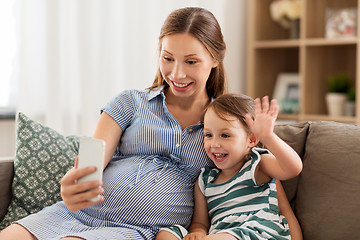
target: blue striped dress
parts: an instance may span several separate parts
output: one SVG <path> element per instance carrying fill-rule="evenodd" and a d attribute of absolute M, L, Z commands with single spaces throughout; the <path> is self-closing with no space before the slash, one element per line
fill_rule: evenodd
<path fill-rule="evenodd" d="M 39 212 L 18 221 L 40 240 L 58 239 L 68 236 L 75 236 L 90 240 L 94 239 L 153 239 L 159 228 L 176 224 L 180 224 L 186 227 L 190 224 L 193 208 L 193 186 L 201 168 L 211 164 L 203 148 L 203 129 L 200 123 L 182 130 L 180 125 L 167 109 L 164 92 L 160 90 L 130 90 L 120 93 L 101 110 L 109 114 L 120 126 L 123 131 L 123 135 L 113 158 L 104 171 L 103 179 L 104 195 L 105 201 L 101 203 L 74 213 L 69 211 L 62 201 Z"/>
<path fill-rule="evenodd" d="M 231 179 L 224 183 L 220 184 L 213 184 L 214 180 L 219 176 L 219 169 L 207 167 L 203 168 L 199 176 L 199 186 L 207 201 L 210 221 L 211 225 L 209 230 L 209 234 L 224 233 L 229 233 L 238 239 L 251 240 L 259 240 L 274 239 L 281 240 L 290 239 L 290 231 L 286 219 L 279 212 L 276 190 L 276 180 L 274 179 L 260 186 L 256 182 L 254 174 L 257 166 L 261 158 L 261 154 L 268 152 L 266 149 L 253 148 L 250 158 L 243 166 Z M 176 225 L 162 230 L 170 231 L 180 239 L 188 232 L 180 225 Z"/>

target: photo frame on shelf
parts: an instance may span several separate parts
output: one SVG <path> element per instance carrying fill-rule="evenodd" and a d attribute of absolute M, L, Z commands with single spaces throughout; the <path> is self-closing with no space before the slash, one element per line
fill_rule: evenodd
<path fill-rule="evenodd" d="M 355 8 L 348 8 L 346 9 L 327 9 L 326 12 L 326 28 L 325 30 L 326 38 L 348 38 L 355 37 L 357 33 L 356 34 L 357 24 L 357 9 Z"/>
<path fill-rule="evenodd" d="M 300 93 L 300 75 L 297 73 L 279 73 L 276 82 L 273 95 L 273 99 L 277 99 L 280 109 L 279 113 L 290 114 L 295 114 L 299 113 Z"/>

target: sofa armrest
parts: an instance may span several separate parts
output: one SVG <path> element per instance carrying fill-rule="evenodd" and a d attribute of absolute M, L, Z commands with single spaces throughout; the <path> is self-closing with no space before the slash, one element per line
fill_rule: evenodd
<path fill-rule="evenodd" d="M 14 159 L 10 157 L 1 157 L 0 160 L 0 190 L 1 188 L 0 195 L 0 222 L 4 217 L 11 200 L 11 187 L 14 174 Z"/>

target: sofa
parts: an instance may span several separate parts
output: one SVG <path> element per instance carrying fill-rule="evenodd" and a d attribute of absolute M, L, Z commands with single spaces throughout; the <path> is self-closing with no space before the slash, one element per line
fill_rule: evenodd
<path fill-rule="evenodd" d="M 355 231 L 360 222 L 360 126 L 349 124 L 326 121 L 284 123 L 275 126 L 275 132 L 285 141 L 297 151 L 303 162 L 303 170 L 300 175 L 295 178 L 282 182 L 288 199 L 301 226 L 305 240 L 319 240 L 360 239 L 359 234 Z M 58 192 L 58 180 L 72 165 L 73 157 L 77 154 L 78 146 L 78 138 L 74 136 L 64 136 L 30 119 L 21 113 L 18 118 L 16 152 L 14 161 L 0 161 L 0 217 L 0 221 L 6 216 L 1 226 L 4 227 L 15 219 L 37 211 L 43 207 L 60 200 L 60 196 Z M 57 173 L 45 174 L 50 164 L 55 158 L 57 162 L 63 162 L 58 166 L 53 165 L 49 168 Z M 50 135 L 50 140 L 40 136 L 45 133 Z M 39 158 L 44 160 L 45 164 L 37 163 Z M 34 144 L 34 139 L 38 138 L 38 145 Z M 29 129 L 34 129 L 33 133 L 29 134 Z M 31 158 L 33 154 L 38 154 L 36 158 Z M 59 149 L 55 149 L 54 145 L 58 144 Z M 55 185 L 48 185 L 51 181 Z M 35 189 L 42 188 L 42 192 Z M 34 150 L 24 151 L 30 148 Z M 40 178 L 38 172 L 42 172 Z M 52 131 L 52 135 L 47 133 Z"/>

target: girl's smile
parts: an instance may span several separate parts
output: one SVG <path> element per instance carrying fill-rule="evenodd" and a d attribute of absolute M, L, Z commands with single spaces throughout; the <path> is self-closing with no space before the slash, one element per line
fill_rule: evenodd
<path fill-rule="evenodd" d="M 213 157 L 213 160 L 217 162 L 221 162 L 224 161 L 228 154 L 224 153 L 212 153 Z"/>

